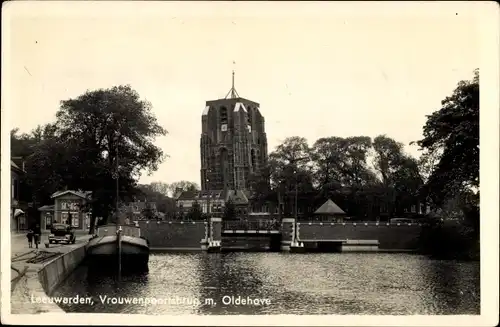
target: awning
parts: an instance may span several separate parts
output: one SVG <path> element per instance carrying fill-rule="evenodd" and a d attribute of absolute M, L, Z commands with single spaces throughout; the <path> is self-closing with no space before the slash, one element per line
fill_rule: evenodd
<path fill-rule="evenodd" d="M 15 209 L 14 213 L 14 217 L 18 217 L 20 215 L 24 214 L 24 211 L 20 209 Z"/>

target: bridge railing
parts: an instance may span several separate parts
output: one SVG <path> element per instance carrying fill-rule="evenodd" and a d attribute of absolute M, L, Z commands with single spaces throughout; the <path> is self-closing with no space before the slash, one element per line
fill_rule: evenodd
<path fill-rule="evenodd" d="M 265 220 L 261 220 L 257 221 L 227 221 L 223 222 L 223 229 L 226 230 L 279 230 L 280 226 L 278 222 L 269 221 Z"/>

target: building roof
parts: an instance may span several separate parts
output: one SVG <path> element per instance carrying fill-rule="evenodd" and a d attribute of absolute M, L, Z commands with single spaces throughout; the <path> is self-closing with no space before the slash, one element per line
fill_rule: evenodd
<path fill-rule="evenodd" d="M 38 207 L 38 211 L 54 211 L 55 207 L 54 205 L 45 205 L 39 208 Z"/>
<path fill-rule="evenodd" d="M 204 190 L 202 191 L 183 191 L 177 198 L 177 200 L 208 200 L 206 199 L 216 200 L 223 199 L 224 195 L 224 194 L 223 190 Z"/>
<path fill-rule="evenodd" d="M 203 190 L 201 191 L 185 191 L 180 194 L 177 200 L 186 201 L 194 201 L 217 200 L 227 201 L 230 199 L 235 204 L 248 204 L 250 196 L 251 195 L 249 191 L 241 190 L 228 190 L 226 195 L 223 190 Z"/>
<path fill-rule="evenodd" d="M 24 172 L 12 159 L 11 162 L 11 170 L 13 170 L 19 173 L 24 173 Z"/>
<path fill-rule="evenodd" d="M 82 198 L 89 199 L 91 196 L 92 191 L 79 191 L 69 190 L 66 190 L 62 191 L 58 191 L 53 194 L 52 194 L 51 198 L 56 198 L 64 195 L 69 193 Z"/>
<path fill-rule="evenodd" d="M 336 204 L 330 199 L 328 199 L 323 205 L 314 212 L 316 214 L 324 215 L 328 215 L 345 214 L 345 212 Z"/>

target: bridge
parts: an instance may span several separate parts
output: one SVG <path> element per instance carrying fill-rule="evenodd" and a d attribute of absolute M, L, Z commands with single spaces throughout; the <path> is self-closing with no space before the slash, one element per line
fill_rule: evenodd
<path fill-rule="evenodd" d="M 223 222 L 222 231 L 222 235 L 246 235 L 250 236 L 254 235 L 281 234 L 280 226 L 281 226 L 279 222 L 275 222 L 264 220 L 257 220 L 255 221 L 227 221 Z"/>
<path fill-rule="evenodd" d="M 422 228 L 422 224 L 408 223 L 393 223 L 368 221 L 358 222 L 325 222 L 303 221 L 296 222 L 294 218 L 283 218 L 280 222 L 264 220 L 234 221 L 224 221 L 218 217 L 212 217 L 205 221 L 139 221 L 142 235 L 150 241 L 152 249 L 197 249 L 215 251 L 230 247 L 236 248 L 242 246 L 253 249 L 258 247 L 267 248 L 276 248 L 280 251 L 291 251 L 298 248 L 304 248 L 305 252 L 320 250 L 340 252 L 361 250 L 372 251 L 377 250 L 386 251 L 410 251 L 418 248 L 418 242 Z"/>
<path fill-rule="evenodd" d="M 377 251 L 381 248 L 396 250 L 407 250 L 415 247 L 421 228 L 418 224 L 406 223 L 354 222 L 298 222 L 293 218 L 284 218 L 280 221 L 259 220 L 237 221 L 223 221 L 219 218 L 215 218 L 220 225 L 219 231 L 211 234 L 216 239 L 220 241 L 216 244 L 222 248 L 231 246 L 237 248 L 241 246 L 245 247 L 265 243 L 267 239 L 269 247 L 275 250 L 298 252 L 335 252 L 358 251 L 366 252 Z"/>

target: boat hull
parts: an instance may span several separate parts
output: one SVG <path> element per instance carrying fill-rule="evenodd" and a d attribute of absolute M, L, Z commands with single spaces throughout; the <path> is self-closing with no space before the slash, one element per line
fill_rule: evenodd
<path fill-rule="evenodd" d="M 87 246 L 87 262 L 90 267 L 102 270 L 118 270 L 119 253 L 117 243 L 117 236 L 105 236 L 95 238 L 90 241 Z M 140 271 L 147 270 L 150 250 L 146 240 L 141 238 L 126 236 L 121 236 L 121 269 L 123 272 L 128 271 Z"/>

